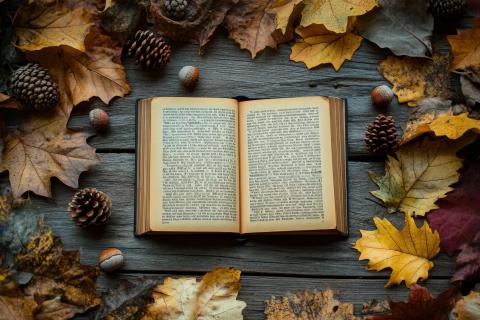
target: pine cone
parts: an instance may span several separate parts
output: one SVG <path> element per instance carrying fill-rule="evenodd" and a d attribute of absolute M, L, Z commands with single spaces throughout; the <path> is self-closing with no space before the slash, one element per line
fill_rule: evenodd
<path fill-rule="evenodd" d="M 375 119 L 368 127 L 365 134 L 365 142 L 367 147 L 370 152 L 375 153 L 393 153 L 398 148 L 397 131 L 393 117 L 379 114 Z"/>
<path fill-rule="evenodd" d="M 154 68 L 158 66 L 162 67 L 169 62 L 171 53 L 171 47 L 166 38 L 148 30 L 142 31 L 140 30 L 136 32 L 135 38 L 130 47 L 128 53 L 129 56 L 135 56 L 136 63 L 148 68 Z"/>
<path fill-rule="evenodd" d="M 68 210 L 71 214 L 71 218 L 79 225 L 83 227 L 94 225 L 100 225 L 106 223 L 111 215 L 111 210 L 112 202 L 108 195 L 94 188 L 85 188 L 76 193 L 69 204 Z"/>
<path fill-rule="evenodd" d="M 434 17 L 438 19 L 453 19 L 461 17 L 465 9 L 467 4 L 467 0 L 429 0 L 429 8 Z"/>
<path fill-rule="evenodd" d="M 41 111 L 53 108 L 58 104 L 59 94 L 57 85 L 51 78 L 47 69 L 43 68 L 38 63 L 29 63 L 21 67 L 14 72 L 10 80 L 10 85 L 12 89 L 14 96 L 27 106 L 32 107 L 40 111 Z"/>
<path fill-rule="evenodd" d="M 166 13 L 168 17 L 175 20 L 179 20 L 183 18 L 184 17 L 186 12 L 186 8 L 188 7 L 188 1 L 186 0 L 164 0 L 164 6 Z"/>

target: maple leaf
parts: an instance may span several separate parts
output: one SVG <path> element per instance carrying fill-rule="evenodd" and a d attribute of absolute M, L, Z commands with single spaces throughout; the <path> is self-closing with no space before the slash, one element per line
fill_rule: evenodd
<path fill-rule="evenodd" d="M 314 291 L 313 293 L 307 290 L 293 294 L 288 294 L 285 297 L 279 298 L 272 296 L 270 300 L 265 302 L 265 314 L 267 320 L 280 320 L 303 319 L 312 319 L 333 320 L 337 319 L 352 320 L 356 319 L 353 313 L 354 309 L 352 304 L 342 303 L 334 297 L 334 292 L 330 289 L 323 291 Z"/>
<path fill-rule="evenodd" d="M 475 320 L 480 319 L 480 293 L 473 291 L 468 295 L 463 297 L 457 302 L 453 311 L 453 315 L 452 320 Z"/>
<path fill-rule="evenodd" d="M 476 139 L 475 135 L 467 135 L 462 139 L 451 141 L 441 139 L 433 140 L 426 138 L 416 143 L 401 146 L 396 155 L 398 160 L 391 156 L 387 158 L 385 165 L 385 173 L 384 177 L 372 172 L 368 172 L 371 179 L 380 189 L 370 193 L 384 202 L 390 213 L 401 211 L 409 215 L 423 216 L 429 211 L 439 207 L 435 204 L 438 199 L 445 197 L 447 193 L 453 190 L 449 185 L 458 182 L 460 175 L 458 171 L 462 166 L 463 160 L 456 157 L 456 152 Z"/>
<path fill-rule="evenodd" d="M 465 30 L 461 32 L 457 35 L 451 35 L 447 36 L 447 39 L 450 44 L 452 48 L 453 56 L 453 61 L 450 69 L 454 70 L 465 69 L 472 66 L 480 67 L 480 17 L 475 17 L 475 24 L 473 28 Z"/>
<path fill-rule="evenodd" d="M 204 275 L 203 279 L 199 282 L 194 278 L 182 278 L 178 279 L 166 278 L 163 284 L 158 286 L 154 289 L 153 296 L 154 302 L 147 306 L 143 320 L 153 320 L 157 319 L 172 320 L 181 318 L 186 320 L 203 319 L 234 320 L 239 319 L 243 319 L 242 312 L 246 305 L 243 301 L 236 300 L 240 286 L 240 271 L 232 268 L 217 268 L 210 272 Z"/>
<path fill-rule="evenodd" d="M 471 241 L 480 229 L 480 212 L 478 209 L 478 199 L 477 195 L 480 184 L 480 161 L 472 161 L 466 163 L 461 175 L 462 177 L 460 183 L 456 185 L 454 190 L 445 198 L 440 200 L 438 204 L 439 209 L 433 211 L 427 215 L 429 222 L 433 229 L 438 231 L 442 240 L 441 245 L 443 251 L 450 255 L 452 255 L 460 249 L 462 245 L 466 244 Z"/>
<path fill-rule="evenodd" d="M 303 9 L 303 0 L 275 0 L 267 10 L 270 14 L 271 13 L 275 14 L 275 19 L 276 29 L 280 29 L 283 35 L 287 34 L 287 30 L 291 28 L 292 21 L 302 12 L 298 9 Z M 297 12 L 297 14 L 294 13 Z"/>
<path fill-rule="evenodd" d="M 322 24 L 329 30 L 338 33 L 343 33 L 347 31 L 348 18 L 354 16 L 362 15 L 371 10 L 378 5 L 378 0 L 305 0 L 305 6 L 302 12 L 302 18 L 300 24 L 303 27 L 307 27 L 312 24 Z"/>
<path fill-rule="evenodd" d="M 73 106 L 83 101 L 87 101 L 93 97 L 99 97 L 104 103 L 108 104 L 113 97 L 122 96 L 129 93 L 131 89 L 126 79 L 126 75 L 123 67 L 120 62 L 121 49 L 116 47 L 112 40 L 95 29 L 87 36 L 86 43 L 86 52 L 83 53 L 67 46 L 62 46 L 55 48 L 48 48 L 27 54 L 27 59 L 39 62 L 42 66 L 48 69 L 52 77 L 59 86 L 60 95 L 59 110 L 67 117 L 69 116 Z"/>
<path fill-rule="evenodd" d="M 296 32 L 304 38 L 295 43 L 292 48 L 290 59 L 297 62 L 304 62 L 309 70 L 321 64 L 327 63 L 331 63 L 337 72 L 344 62 L 351 59 L 354 53 L 360 46 L 362 39 L 360 36 L 351 33 L 351 29 L 346 34 L 337 34 L 329 31 L 322 25 L 311 25 L 305 29 L 297 28 Z"/>
<path fill-rule="evenodd" d="M 24 51 L 34 51 L 49 47 L 55 47 L 63 45 L 76 49 L 80 51 L 85 51 L 84 41 L 93 23 L 93 14 L 84 7 L 79 7 L 72 10 L 61 3 L 56 3 L 51 6 L 42 6 L 40 5 L 26 6 L 19 11 L 14 23 L 18 39 L 18 47 Z"/>
<path fill-rule="evenodd" d="M 455 271 L 452 277 L 452 282 L 463 281 L 469 281 L 473 282 L 477 280 L 480 276 L 480 230 L 476 235 L 470 242 L 465 244 L 460 247 L 460 252 L 457 258 L 456 263 Z"/>
<path fill-rule="evenodd" d="M 451 94 L 449 88 L 449 58 L 434 52 L 432 59 L 413 58 L 407 57 L 400 58 L 393 56 L 389 56 L 384 60 L 380 62 L 378 68 L 383 77 L 393 84 L 393 91 L 397 96 L 400 103 L 408 102 L 408 106 L 416 106 L 419 100 L 429 97 L 448 98 Z"/>
<path fill-rule="evenodd" d="M 67 118 L 58 115 L 51 118 L 30 118 L 20 125 L 18 131 L 12 132 L 5 138 L 5 148 L 0 166 L 0 172 L 8 170 L 12 190 L 14 197 L 18 198 L 28 191 L 32 191 L 40 196 L 52 197 L 51 188 L 51 178 L 56 177 L 65 184 L 73 188 L 77 188 L 79 175 L 98 162 L 94 149 L 85 142 L 90 135 L 85 133 L 75 132 L 66 128 Z"/>
<path fill-rule="evenodd" d="M 409 0 L 405 1 L 389 0 L 379 0 L 380 9 L 372 11 L 358 18 L 358 29 L 360 34 L 366 39 L 376 44 L 381 48 L 389 48 L 396 56 L 425 57 L 432 52 L 431 37 L 433 31 L 434 21 L 433 17 L 427 10 L 427 0 Z"/>
<path fill-rule="evenodd" d="M 419 279 L 426 280 L 428 277 L 428 271 L 435 265 L 429 260 L 437 255 L 440 250 L 440 237 L 437 231 L 433 233 L 426 221 L 421 228 L 418 229 L 412 216 L 405 214 L 405 226 L 402 231 L 397 230 L 387 219 L 381 219 L 374 216 L 374 222 L 378 230 L 370 231 L 360 230 L 362 237 L 356 241 L 354 248 L 358 250 L 361 254 L 359 260 L 369 259 L 368 270 L 375 270 L 379 271 L 388 268 L 392 268 L 392 273 L 386 287 L 390 287 L 394 284 L 400 284 L 403 280 L 408 288 L 416 283 Z"/>
<path fill-rule="evenodd" d="M 448 320 L 450 311 L 451 311 L 455 304 L 455 288 L 450 288 L 440 294 L 440 295 L 434 299 L 428 289 L 419 285 L 415 284 L 410 289 L 408 302 L 394 302 L 390 300 L 389 303 L 391 311 L 391 315 L 379 315 L 368 319 L 371 320 L 441 320 Z"/>

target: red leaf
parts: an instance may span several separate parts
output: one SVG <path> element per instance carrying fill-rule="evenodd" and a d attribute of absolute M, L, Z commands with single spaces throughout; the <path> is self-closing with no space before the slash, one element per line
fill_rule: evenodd
<path fill-rule="evenodd" d="M 460 183 L 456 185 L 454 191 L 448 194 L 446 198 L 439 200 L 436 204 L 440 207 L 427 215 L 431 227 L 439 232 L 441 239 L 441 249 L 448 254 L 452 255 L 458 251 L 464 245 L 470 242 L 480 229 L 480 215 L 479 204 L 480 198 L 478 190 L 480 189 L 480 161 L 466 162 L 462 171 Z"/>
<path fill-rule="evenodd" d="M 459 281 L 474 281 L 480 278 L 480 230 L 471 242 L 462 246 L 461 251 L 457 258 L 457 260 L 455 272 L 452 278 L 452 282 Z"/>

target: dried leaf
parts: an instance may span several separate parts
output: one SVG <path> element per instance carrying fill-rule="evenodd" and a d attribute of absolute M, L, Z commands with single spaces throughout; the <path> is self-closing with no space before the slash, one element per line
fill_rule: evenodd
<path fill-rule="evenodd" d="M 392 313 L 391 315 L 383 315 L 375 316 L 368 319 L 373 320 L 412 320 L 416 319 L 420 320 L 448 320 L 450 312 L 454 306 L 455 302 L 455 288 L 450 288 L 440 294 L 437 298 L 433 298 L 428 289 L 415 284 L 410 289 L 408 302 L 397 302 L 389 301 L 390 308 Z"/>
<path fill-rule="evenodd" d="M 456 263 L 455 271 L 452 277 L 452 282 L 463 281 L 473 282 L 478 280 L 480 277 L 480 230 L 476 235 L 470 242 L 465 244 L 460 248 L 460 252 L 457 258 Z"/>
<path fill-rule="evenodd" d="M 476 137 L 472 135 L 467 135 L 462 139 L 453 141 L 437 140 L 432 141 L 427 138 L 414 144 L 403 145 L 396 154 L 398 160 L 389 155 L 385 164 L 385 177 L 369 171 L 369 176 L 379 189 L 370 193 L 384 202 L 389 212 L 401 211 L 409 215 L 423 216 L 429 211 L 439 207 L 435 204 L 438 199 L 445 197 L 447 193 L 454 189 L 449 186 L 459 181 L 460 174 L 456 171 L 462 167 L 463 160 L 455 156 L 457 151 L 474 141 Z"/>
<path fill-rule="evenodd" d="M 380 301 L 374 299 L 369 302 L 362 305 L 362 308 L 361 313 L 363 316 L 376 314 L 377 315 L 385 315 L 390 313 L 390 309 L 388 301 L 384 300 Z"/>
<path fill-rule="evenodd" d="M 440 237 L 437 231 L 433 233 L 426 221 L 421 228 L 417 228 L 413 217 L 406 214 L 404 227 L 402 231 L 397 230 L 387 219 L 381 219 L 374 216 L 374 220 L 377 230 L 371 231 L 361 230 L 362 237 L 356 241 L 354 248 L 358 250 L 361 254 L 359 260 L 369 259 L 368 270 L 375 270 L 379 271 L 388 268 L 392 268 L 392 273 L 386 287 L 390 287 L 394 284 L 400 284 L 403 280 L 408 288 L 420 280 L 426 280 L 428 277 L 428 271 L 435 265 L 429 260 L 437 255 L 440 250 Z"/>
<path fill-rule="evenodd" d="M 200 52 L 203 52 L 205 46 L 209 41 L 215 30 L 224 20 L 225 16 L 229 10 L 237 4 L 239 0 L 202 0 L 192 1 L 186 10 L 185 17 L 180 21 L 174 21 L 165 16 L 162 10 L 163 0 L 153 0 L 150 9 L 150 14 L 155 24 L 155 28 L 160 32 L 175 42 L 187 42 L 198 43 L 200 47 Z"/>
<path fill-rule="evenodd" d="M 267 320 L 292 320 L 311 319 L 334 320 L 353 320 L 357 318 L 353 315 L 353 304 L 342 303 L 334 297 L 334 292 L 330 289 L 323 291 L 314 291 L 313 293 L 307 290 L 294 294 L 287 294 L 287 296 L 280 298 L 273 297 L 268 301 L 265 302 L 265 312 Z"/>
<path fill-rule="evenodd" d="M 416 106 L 419 100 L 430 97 L 435 97 L 447 99 L 451 94 L 449 88 L 449 75 L 448 71 L 449 63 L 449 59 L 437 53 L 434 53 L 432 60 L 428 60 L 419 58 L 409 58 L 411 57 L 398 58 L 394 56 L 389 56 L 384 60 L 379 63 L 379 71 L 389 82 L 393 84 L 393 91 L 397 96 L 400 103 L 408 102 L 408 106 Z"/>
<path fill-rule="evenodd" d="M 281 30 L 282 34 L 287 34 L 287 30 L 291 28 L 292 21 L 296 18 L 297 14 L 294 13 L 298 10 L 300 14 L 299 8 L 303 8 L 303 0 L 276 0 L 272 4 L 268 10 L 268 12 L 275 14 L 275 18 L 276 28 Z"/>
<path fill-rule="evenodd" d="M 461 85 L 461 89 L 466 101 L 467 106 L 473 109 L 476 105 L 480 105 L 480 67 L 467 67 L 465 73 L 461 75 L 460 80 Z"/>
<path fill-rule="evenodd" d="M 439 209 L 431 212 L 427 217 L 432 228 L 438 231 L 442 240 L 441 245 L 442 250 L 451 256 L 458 251 L 464 245 L 471 241 L 480 229 L 480 212 L 478 209 L 478 192 L 480 184 L 480 161 L 473 161 L 471 162 L 466 162 L 464 168 L 461 172 L 462 176 L 460 183 L 456 185 L 454 190 L 445 198 L 437 202 Z"/>
<path fill-rule="evenodd" d="M 337 72 L 346 60 L 350 60 L 355 52 L 360 46 L 362 39 L 360 36 L 351 33 L 351 26 L 346 34 L 337 34 L 329 31 L 322 25 L 316 25 L 314 24 L 304 29 L 298 28 L 297 33 L 303 38 L 295 43 L 292 48 L 290 59 L 297 62 L 304 62 L 309 70 L 321 64 L 331 63 Z"/>
<path fill-rule="evenodd" d="M 71 188 L 78 188 L 78 179 L 80 174 L 98 162 L 93 148 L 86 143 L 89 134 L 73 131 L 66 128 L 67 118 L 60 116 L 50 118 L 31 118 L 22 124 L 18 131 L 12 132 L 5 138 L 5 148 L 0 168 L 0 172 L 8 170 L 13 194 L 16 199 L 29 190 L 41 196 L 52 197 L 51 188 L 51 178 L 55 177 Z"/>
<path fill-rule="evenodd" d="M 63 45 L 76 49 L 80 51 L 85 51 L 85 46 L 84 41 L 93 23 L 93 14 L 83 7 L 79 7 L 72 10 L 60 3 L 56 3 L 51 6 L 38 6 L 40 5 L 27 6 L 20 10 L 15 21 L 16 32 L 19 40 L 18 47 L 24 51 L 34 51 L 49 47 L 57 47 Z"/>
<path fill-rule="evenodd" d="M 21 109 L 21 105 L 18 102 L 18 101 L 4 94 L 0 93 L 0 108 L 11 109 L 17 109 L 17 110 Z"/>
<path fill-rule="evenodd" d="M 447 36 L 447 39 L 450 44 L 452 48 L 453 56 L 453 61 L 451 67 L 452 70 L 458 70 L 465 69 L 472 66 L 475 67 L 480 67 L 480 17 L 475 18 L 475 24 L 473 28 L 465 30 L 461 32 L 457 35 L 451 35 Z"/>
<path fill-rule="evenodd" d="M 453 320 L 476 320 L 480 319 L 480 293 L 472 291 L 469 295 L 465 296 L 457 302 L 453 311 Z"/>
<path fill-rule="evenodd" d="M 207 273 L 199 283 L 195 278 L 182 278 L 178 279 L 166 278 L 163 285 L 157 286 L 154 290 L 153 297 L 155 301 L 146 307 L 146 312 L 142 320 L 153 320 L 158 319 L 167 320 L 186 319 L 184 320 L 205 319 L 232 320 L 243 319 L 242 312 L 246 305 L 243 301 L 236 300 L 240 286 L 240 271 L 235 269 L 221 268 L 216 268 L 211 272 Z"/>
<path fill-rule="evenodd" d="M 107 0 L 104 11 L 101 14 L 101 26 L 107 33 L 115 39 L 117 39 L 123 44 L 127 42 L 127 40 L 133 38 L 134 32 L 144 26 L 146 15 L 146 1 L 128 0 L 118 0 L 114 2 Z"/>
<path fill-rule="evenodd" d="M 396 56 L 425 57 L 430 55 L 432 51 L 431 38 L 433 30 L 434 22 L 432 15 L 427 11 L 427 0 L 409 0 L 405 1 L 391 0 L 379 0 L 380 9 L 371 11 L 358 19 L 358 28 L 361 35 L 365 38 L 376 44 L 381 48 L 389 48 Z"/>
<path fill-rule="evenodd" d="M 36 304 L 32 296 L 26 299 L 22 297 L 16 297 L 0 296 L 0 320 L 13 320 L 11 319 L 20 320 L 34 320 L 34 314 L 33 314 Z"/>

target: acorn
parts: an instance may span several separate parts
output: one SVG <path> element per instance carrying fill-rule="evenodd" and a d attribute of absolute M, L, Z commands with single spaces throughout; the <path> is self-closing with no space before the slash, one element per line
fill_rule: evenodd
<path fill-rule="evenodd" d="M 371 91 L 371 95 L 372 101 L 376 106 L 380 107 L 384 107 L 384 108 L 389 106 L 393 99 L 394 94 L 392 90 L 389 86 L 385 85 L 381 85 L 376 87 Z"/>
<path fill-rule="evenodd" d="M 196 84 L 198 80 L 199 76 L 199 70 L 197 67 L 193 66 L 185 66 L 180 69 L 178 76 L 182 84 L 187 88 L 193 88 Z"/>
<path fill-rule="evenodd" d="M 98 108 L 97 108 L 90 111 L 89 116 L 91 126 L 98 132 L 102 132 L 106 130 L 109 126 L 109 117 L 107 113 L 107 112 L 102 109 Z"/>
<path fill-rule="evenodd" d="M 124 258 L 123 254 L 119 249 L 115 248 L 110 248 L 103 250 L 100 254 L 98 259 L 99 261 L 99 266 L 102 271 L 107 272 L 111 272 L 116 270 L 122 267 L 124 262 Z"/>

